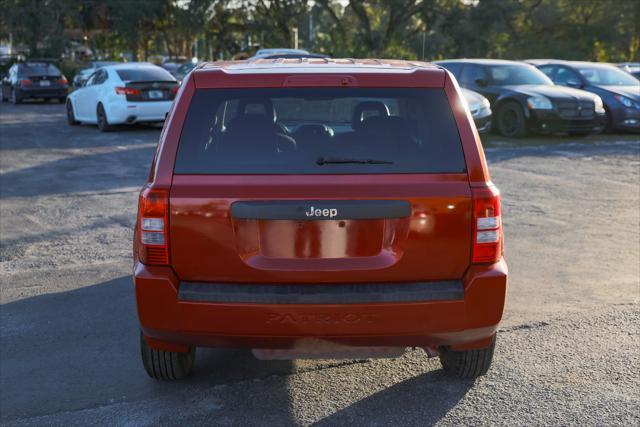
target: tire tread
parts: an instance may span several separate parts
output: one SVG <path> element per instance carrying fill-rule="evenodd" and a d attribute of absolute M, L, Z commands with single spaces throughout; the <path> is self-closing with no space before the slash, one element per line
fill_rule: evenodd
<path fill-rule="evenodd" d="M 470 379 L 474 379 L 484 375 L 488 372 L 492 362 L 495 346 L 496 339 L 494 338 L 491 345 L 485 348 L 460 351 L 454 351 L 444 348 L 440 348 L 440 360 L 444 369 L 449 374 L 461 378 Z"/>
<path fill-rule="evenodd" d="M 188 376 L 193 369 L 195 354 L 195 348 L 191 347 L 189 351 L 185 353 L 157 350 L 149 347 L 142 333 L 141 332 L 140 337 L 141 354 L 143 365 L 148 375 L 152 378 L 159 380 L 175 380 L 182 379 Z"/>

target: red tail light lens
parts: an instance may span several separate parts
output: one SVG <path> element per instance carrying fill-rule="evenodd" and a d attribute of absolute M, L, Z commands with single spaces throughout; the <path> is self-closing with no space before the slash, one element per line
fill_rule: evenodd
<path fill-rule="evenodd" d="M 474 215 L 473 222 L 474 226 L 473 235 L 473 246 L 472 263 L 494 263 L 500 260 L 502 256 L 503 238 L 501 216 L 501 207 L 499 191 L 492 185 L 486 187 L 472 189 L 473 195 L 473 209 Z"/>
<path fill-rule="evenodd" d="M 171 88 L 171 92 L 174 96 L 175 95 L 178 93 L 179 87 L 180 86 L 176 86 Z"/>
<path fill-rule="evenodd" d="M 58 79 L 58 84 L 61 85 L 67 85 L 68 83 L 68 82 L 65 76 L 62 76 L 62 77 Z"/>
<path fill-rule="evenodd" d="M 19 81 L 19 85 L 24 87 L 25 86 L 30 86 L 34 83 L 29 79 L 22 79 Z"/>
<path fill-rule="evenodd" d="M 169 257 L 168 224 L 168 191 L 161 189 L 153 189 L 146 186 L 140 194 L 139 205 L 139 215 L 138 222 L 140 227 L 139 232 L 141 248 L 139 255 L 141 262 L 151 265 L 168 265 Z"/>
<path fill-rule="evenodd" d="M 115 87 L 115 90 L 116 94 L 121 95 L 128 95 L 137 96 L 141 94 L 141 91 L 137 89 L 125 87 Z"/>

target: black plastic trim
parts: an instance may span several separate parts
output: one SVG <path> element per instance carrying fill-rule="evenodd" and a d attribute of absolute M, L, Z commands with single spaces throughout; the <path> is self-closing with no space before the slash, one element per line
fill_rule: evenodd
<path fill-rule="evenodd" d="M 231 207 L 231 214 L 234 219 L 289 220 L 328 220 L 401 218 L 411 216 L 411 206 L 409 202 L 400 200 L 300 200 L 293 201 L 285 200 L 283 201 L 258 201 L 234 202 Z"/>
<path fill-rule="evenodd" d="M 450 281 L 399 283 L 353 284 L 296 284 L 292 285 L 232 284 L 192 282 L 181 282 L 179 290 L 179 301 L 223 303 L 293 304 L 355 304 L 378 303 L 407 302 L 423 302 L 447 300 L 464 300 L 464 290 L 462 281 Z"/>

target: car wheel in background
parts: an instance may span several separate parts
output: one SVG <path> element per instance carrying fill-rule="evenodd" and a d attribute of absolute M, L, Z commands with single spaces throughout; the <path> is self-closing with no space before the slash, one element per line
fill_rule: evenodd
<path fill-rule="evenodd" d="M 74 126 L 74 125 L 78 125 L 79 123 L 75 118 L 75 113 L 74 115 L 73 107 L 71 101 L 67 101 L 66 103 L 67 119 L 68 124 Z"/>
<path fill-rule="evenodd" d="M 195 347 L 190 347 L 188 352 L 177 352 L 157 350 L 149 347 L 142 333 L 140 335 L 141 356 L 144 367 L 148 375 L 152 378 L 160 380 L 176 380 L 185 378 L 190 375 L 193 369 L 195 358 Z"/>
<path fill-rule="evenodd" d="M 445 347 L 440 349 L 440 361 L 446 373 L 459 378 L 470 379 L 474 379 L 487 373 L 491 365 L 495 347 L 496 338 L 494 338 L 490 346 L 485 348 L 460 351 L 452 351 Z"/>
<path fill-rule="evenodd" d="M 22 100 L 20 96 L 17 92 L 15 88 L 12 88 L 11 95 L 11 103 L 15 105 L 18 104 L 22 103 Z"/>
<path fill-rule="evenodd" d="M 62 96 L 64 97 L 59 97 L 58 100 L 58 102 L 62 104 L 63 102 L 64 104 L 66 100 L 66 96 Z"/>
<path fill-rule="evenodd" d="M 107 116 L 102 104 L 98 104 L 97 111 L 97 121 L 98 129 L 102 132 L 108 132 L 112 130 L 112 126 L 110 125 L 109 125 Z"/>
<path fill-rule="evenodd" d="M 499 106 L 496 116 L 496 128 L 501 135 L 508 137 L 518 138 L 525 137 L 527 133 L 526 119 L 525 118 L 524 113 L 520 105 L 515 102 L 509 101 Z"/>

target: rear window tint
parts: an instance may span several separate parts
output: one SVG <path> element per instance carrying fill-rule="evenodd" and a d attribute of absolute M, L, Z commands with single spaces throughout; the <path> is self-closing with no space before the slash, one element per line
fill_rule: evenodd
<path fill-rule="evenodd" d="M 19 74 L 25 76 L 56 76 L 61 75 L 60 70 L 55 66 L 51 64 L 43 63 L 24 63 L 20 68 Z"/>
<path fill-rule="evenodd" d="M 446 95 L 442 89 L 373 88 L 265 88 L 261 89 L 199 89 L 193 96 L 182 131 L 175 167 L 175 174 L 369 174 L 392 173 L 460 173 L 466 170 L 458 131 Z"/>
<path fill-rule="evenodd" d="M 174 77 L 166 70 L 159 68 L 153 68 L 136 69 L 120 69 L 116 71 L 121 80 L 134 82 L 155 81 L 175 81 Z"/>

